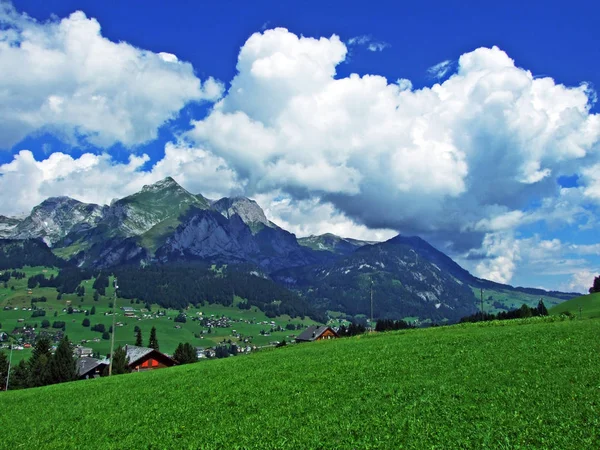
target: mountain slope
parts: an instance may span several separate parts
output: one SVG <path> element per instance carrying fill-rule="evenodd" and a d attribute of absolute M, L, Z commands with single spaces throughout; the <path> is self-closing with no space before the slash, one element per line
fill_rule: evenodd
<path fill-rule="evenodd" d="M 326 251 L 340 255 L 347 255 L 359 248 L 365 245 L 375 244 L 378 242 L 370 241 L 364 241 L 340 237 L 330 233 L 315 236 L 314 235 L 298 239 L 299 244 L 318 251 Z"/>
<path fill-rule="evenodd" d="M 332 263 L 319 266 L 278 272 L 274 277 L 279 281 L 298 288 L 314 304 L 326 309 L 341 311 L 351 315 L 361 314 L 369 316 L 371 305 L 371 288 L 373 288 L 373 309 L 375 318 L 397 318 L 412 317 L 429 318 L 436 321 L 444 319 L 456 320 L 475 311 L 475 298 L 471 288 L 423 257 L 419 257 L 416 251 L 406 241 L 393 239 L 383 243 L 361 247 L 353 253 Z"/>

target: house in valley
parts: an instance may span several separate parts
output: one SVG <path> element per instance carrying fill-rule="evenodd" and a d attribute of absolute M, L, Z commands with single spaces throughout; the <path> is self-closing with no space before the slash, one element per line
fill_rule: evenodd
<path fill-rule="evenodd" d="M 133 371 L 145 371 L 175 366 L 176 362 L 165 354 L 151 348 L 133 346 L 131 345 L 125 345 L 126 356 L 130 369 Z"/>
<path fill-rule="evenodd" d="M 99 360 L 95 358 L 89 357 L 82 357 L 77 359 L 77 368 L 79 379 L 87 379 L 100 377 L 103 373 L 104 369 L 108 366 L 108 360 Z"/>
<path fill-rule="evenodd" d="M 310 326 L 308 328 L 295 338 L 295 342 L 308 342 L 320 340 L 338 338 L 338 334 L 329 326 Z"/>

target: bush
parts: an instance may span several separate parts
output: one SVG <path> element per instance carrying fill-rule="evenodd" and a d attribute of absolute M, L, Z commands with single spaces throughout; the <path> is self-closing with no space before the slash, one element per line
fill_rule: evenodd
<path fill-rule="evenodd" d="M 106 328 L 104 324 L 97 324 L 93 326 L 92 325 L 91 330 L 94 331 L 100 332 L 102 333 L 106 332 Z"/>
<path fill-rule="evenodd" d="M 109 333 L 105 331 L 102 335 L 102 339 L 107 340 L 111 339 L 110 338 L 110 334 Z"/>
<path fill-rule="evenodd" d="M 85 327 L 89 327 L 90 325 L 90 320 L 88 318 L 84 318 L 84 320 L 82 322 L 82 326 Z"/>

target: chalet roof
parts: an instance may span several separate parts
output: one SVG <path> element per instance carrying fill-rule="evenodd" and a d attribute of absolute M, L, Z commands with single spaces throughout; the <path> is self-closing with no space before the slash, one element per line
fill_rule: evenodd
<path fill-rule="evenodd" d="M 120 308 L 125 312 L 134 312 L 134 308 L 132 307 L 125 306 Z"/>
<path fill-rule="evenodd" d="M 130 345 L 126 345 L 125 348 L 127 360 L 129 361 L 129 365 L 137 361 L 155 350 L 151 348 L 141 347 Z"/>
<path fill-rule="evenodd" d="M 314 341 L 323 334 L 326 330 L 331 327 L 325 325 L 323 326 L 310 326 L 305 330 L 298 336 L 296 337 L 296 341 Z"/>
<path fill-rule="evenodd" d="M 77 370 L 80 377 L 85 375 L 91 371 L 96 369 L 98 366 L 107 364 L 105 362 L 94 358 L 88 357 L 84 357 L 77 359 Z"/>

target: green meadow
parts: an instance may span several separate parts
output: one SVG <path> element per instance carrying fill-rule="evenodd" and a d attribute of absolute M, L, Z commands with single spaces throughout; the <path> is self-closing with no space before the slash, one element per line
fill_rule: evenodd
<path fill-rule="evenodd" d="M 156 327 L 160 350 L 171 355 L 180 342 L 188 342 L 197 347 L 211 347 L 223 341 L 239 342 L 238 335 L 245 337 L 252 336 L 252 345 L 265 346 L 272 342 L 293 339 L 293 335 L 302 331 L 276 331 L 267 336 L 260 334 L 261 330 L 270 331 L 272 322 L 284 328 L 289 323 L 305 327 L 316 323 L 307 317 L 303 320 L 283 315 L 276 318 L 269 318 L 259 309 L 241 310 L 235 306 L 227 307 L 217 304 L 206 304 L 197 308 L 191 307 L 185 311 L 188 317 L 186 323 L 180 323 L 173 321 L 179 314 L 179 310 L 165 309 L 153 304 L 150 311 L 166 311 L 166 315 L 159 317 L 144 317 L 144 313 L 140 311 L 144 306 L 143 302 L 138 303 L 134 300 L 118 298 L 115 322 L 123 325 L 115 327 L 115 345 L 135 344 L 135 325 L 141 329 L 145 346 L 152 327 Z M 38 273 L 44 273 L 47 277 L 58 274 L 57 269 L 42 267 L 27 267 L 18 271 L 27 273 L 26 278 L 18 280 L 10 278 L 5 289 L 0 283 L 0 330 L 11 333 L 14 328 L 26 325 L 37 326 L 36 331 L 40 330 L 42 320 L 47 319 L 51 324 L 55 321 L 64 321 L 66 325 L 66 333 L 72 342 L 89 347 L 103 355 L 109 353 L 110 341 L 102 339 L 102 333 L 90 330 L 92 325 L 104 324 L 108 331 L 113 321 L 110 304 L 114 299 L 114 291 L 111 279 L 105 295 L 94 301 L 93 279 L 87 280 L 81 284 L 85 289 L 85 296 L 79 297 L 75 294 L 63 294 L 61 299 L 57 300 L 57 291 L 53 288 L 27 289 L 27 278 Z M 210 316 L 217 317 L 225 316 L 232 320 L 227 328 L 213 327 L 210 334 L 201 332 L 209 329 L 201 327 L 199 322 L 190 319 Z M 31 317 L 31 298 L 46 296 L 48 301 L 36 304 L 38 308 L 46 310 L 46 317 Z M 30 351 L 26 349 L 13 351 L 13 361 L 17 362 L 30 356 Z M 126 306 L 135 308 L 136 318 L 128 318 L 120 308 Z M 65 310 L 70 306 L 83 312 L 70 314 Z M 82 325 L 84 318 L 89 318 L 91 327 L 86 327 Z M 95 314 L 86 316 L 83 311 L 90 311 L 95 306 Z M 242 299 L 236 298 L 233 305 L 237 305 Z M 5 310 L 5 306 L 10 306 L 11 310 Z M 57 331 L 50 327 L 49 331 Z"/>
<path fill-rule="evenodd" d="M 470 448 L 517 449 L 600 449 L 600 320 L 570 320 L 557 316 L 389 332 L 263 350 L 254 354 L 207 361 L 174 368 L 1 393 L 2 447 L 7 448 L 206 448 L 309 449 L 313 448 L 450 449 Z"/>
<path fill-rule="evenodd" d="M 558 315 L 567 312 L 567 311 L 577 317 L 586 318 L 600 318 L 600 293 L 595 293 L 574 298 L 558 305 L 550 309 L 548 313 Z"/>

